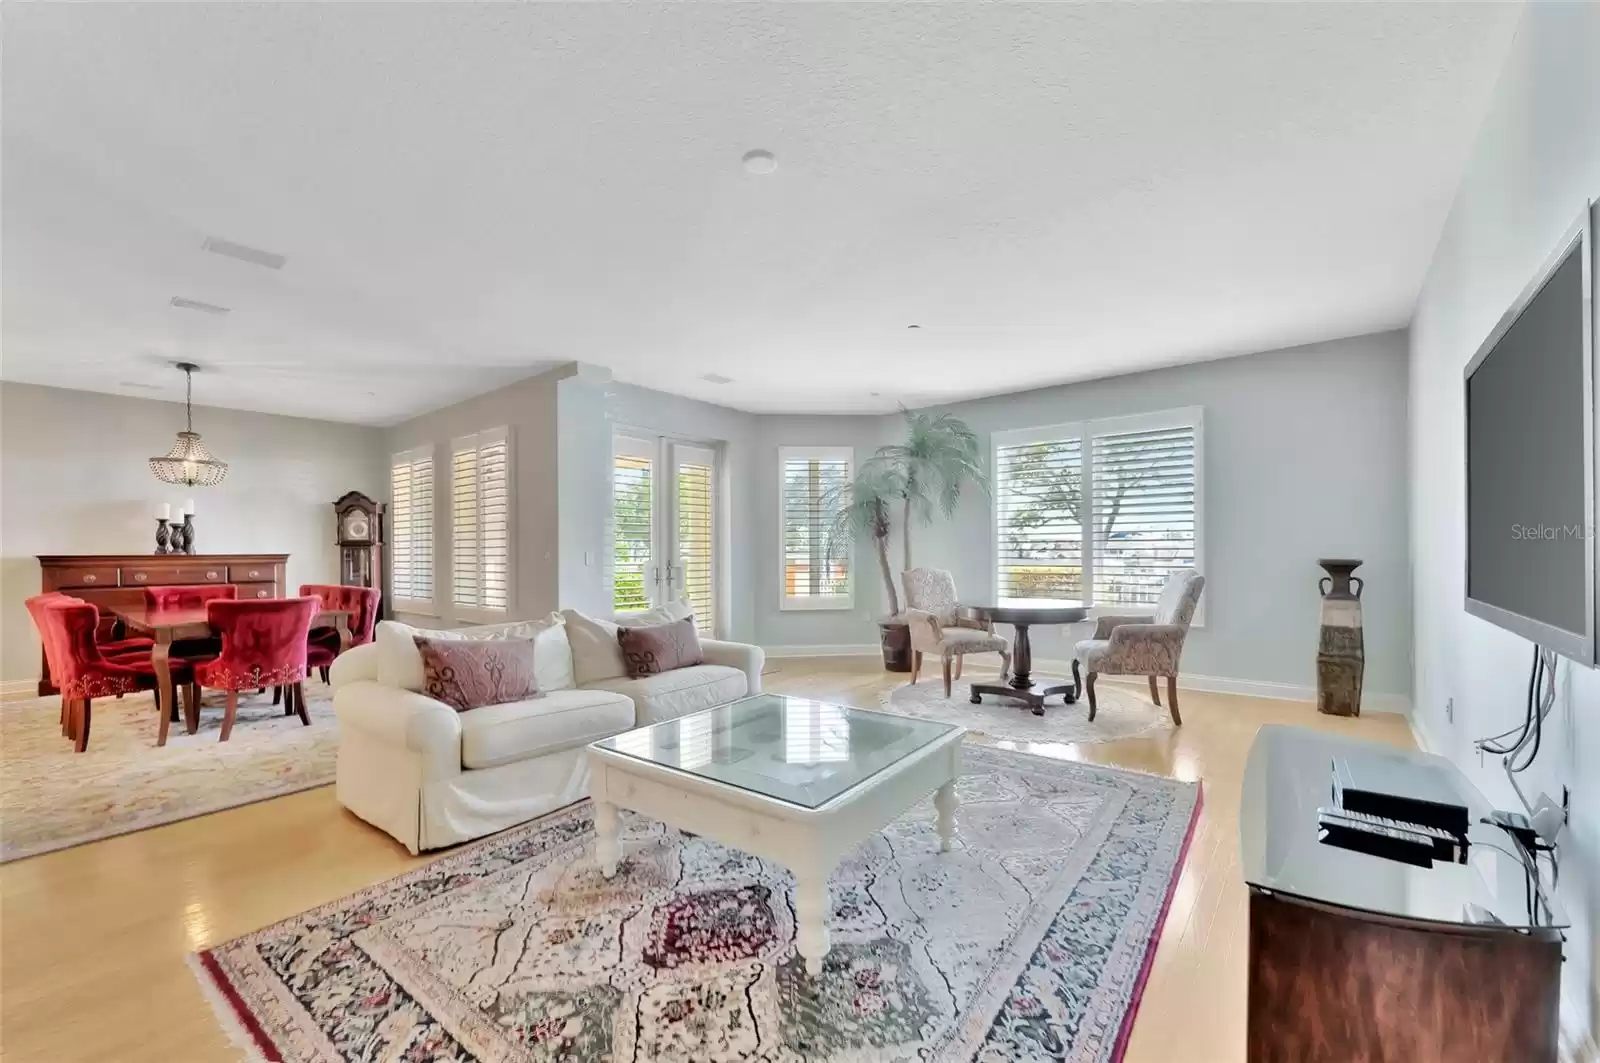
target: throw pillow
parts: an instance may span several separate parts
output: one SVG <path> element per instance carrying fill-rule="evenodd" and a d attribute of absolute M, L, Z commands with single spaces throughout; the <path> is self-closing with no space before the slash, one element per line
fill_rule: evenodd
<path fill-rule="evenodd" d="M 537 694 L 535 678 L 536 638 L 488 640 L 440 639 L 416 636 L 415 644 L 423 660 L 425 680 L 422 692 L 463 712 L 479 707 L 523 700 Z"/>
<path fill-rule="evenodd" d="M 680 620 L 693 614 L 686 602 L 674 601 L 651 609 L 635 613 L 622 614 L 610 619 L 596 619 L 570 609 L 562 612 L 571 653 L 574 678 L 577 685 L 585 686 L 598 682 L 627 677 L 628 669 L 618 642 L 619 627 L 637 627 L 657 625 Z"/>
<path fill-rule="evenodd" d="M 644 627 L 620 627 L 618 633 L 619 645 L 625 659 L 629 678 L 636 679 L 703 663 L 704 657 L 692 615 L 684 619 L 667 624 Z"/>
<path fill-rule="evenodd" d="M 375 640 L 379 647 L 377 680 L 384 685 L 419 692 L 423 691 L 425 682 L 423 661 L 414 640 L 418 636 L 439 640 L 482 641 L 513 639 L 538 639 L 536 675 L 540 690 L 548 691 L 569 689 L 574 685 L 566 630 L 558 613 L 544 619 L 453 629 L 435 630 L 419 629 L 397 621 L 379 621 Z"/>

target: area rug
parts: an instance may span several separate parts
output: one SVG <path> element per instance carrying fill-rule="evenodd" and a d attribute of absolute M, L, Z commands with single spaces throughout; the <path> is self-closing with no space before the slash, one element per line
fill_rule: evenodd
<path fill-rule="evenodd" d="M 885 711 L 961 725 L 1000 740 L 1020 742 L 1093 744 L 1138 736 L 1172 727 L 1170 715 L 1134 691 L 1107 684 L 1096 687 L 1098 710 L 1094 721 L 1089 723 L 1087 699 L 1064 707 L 1056 696 L 1047 703 L 1043 717 L 1017 702 L 1003 702 L 994 695 L 985 695 L 981 704 L 972 704 L 966 681 L 957 685 L 946 699 L 941 679 L 913 684 L 899 684 L 878 697 Z"/>
<path fill-rule="evenodd" d="M 590 805 L 586 801 L 444 857 L 430 865 L 198 955 L 196 970 L 225 1025 L 260 1059 L 298 1061 L 491 1061 L 495 1063 L 638 1063 L 971 1061 L 1113 1063 L 1121 1057 L 1200 803 L 1195 784 L 990 748 L 966 749 L 955 848 L 940 854 L 931 799 L 922 802 L 849 855 L 830 880 L 832 946 L 820 977 L 810 978 L 795 950 L 794 881 L 781 867 L 624 812 L 622 860 L 614 880 L 603 879 L 594 861 Z"/>
<path fill-rule="evenodd" d="M 191 736 L 175 723 L 165 747 L 156 747 L 157 719 L 152 694 L 94 701 L 89 749 L 79 755 L 60 733 L 58 699 L 46 698 L 0 703 L 0 862 L 15 860 L 328 784 L 334 780 L 337 730 L 328 688 L 318 681 L 305 684 L 311 727 L 271 703 L 271 695 L 248 695 L 241 701 L 235 726 L 227 744 L 218 741 L 223 711 L 223 694 L 206 692 L 199 731 Z"/>

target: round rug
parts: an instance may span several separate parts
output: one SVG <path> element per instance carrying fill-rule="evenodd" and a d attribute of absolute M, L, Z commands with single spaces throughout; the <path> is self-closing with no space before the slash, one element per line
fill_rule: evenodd
<path fill-rule="evenodd" d="M 1090 744 L 1122 739 L 1172 727 L 1169 713 L 1133 692 L 1111 684 L 1096 687 L 1098 708 L 1094 722 L 1089 722 L 1086 698 L 1065 707 L 1056 696 L 1046 704 L 1043 716 L 1036 716 L 1022 704 L 985 695 L 981 704 L 971 704 L 969 683 L 957 682 L 949 699 L 944 696 L 942 682 L 936 677 L 931 681 L 899 685 L 879 697 L 882 708 L 895 713 L 962 725 L 1001 741 Z"/>

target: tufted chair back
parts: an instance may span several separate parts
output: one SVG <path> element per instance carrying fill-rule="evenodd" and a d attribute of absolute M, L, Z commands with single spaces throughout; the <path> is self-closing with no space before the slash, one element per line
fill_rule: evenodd
<path fill-rule="evenodd" d="M 26 599 L 25 604 L 38 632 L 51 676 L 58 679 L 61 674 L 61 667 L 56 640 L 56 628 L 45 613 L 45 609 L 51 604 L 74 601 L 69 596 L 56 591 L 51 591 Z"/>
<path fill-rule="evenodd" d="M 943 624 L 950 624 L 955 620 L 958 598 L 952 574 L 946 570 L 931 568 L 913 568 L 902 573 L 902 583 L 905 593 L 905 604 L 908 609 L 915 609 L 932 614 Z"/>
<path fill-rule="evenodd" d="M 1182 568 L 1170 573 L 1159 597 L 1154 616 L 1154 622 L 1158 624 L 1188 627 L 1192 621 L 1205 583 L 1205 578 L 1192 568 Z"/>
<path fill-rule="evenodd" d="M 314 597 L 320 601 L 323 608 L 351 611 L 349 625 L 352 646 L 364 644 L 372 641 L 380 607 L 381 594 L 378 590 L 354 586 L 306 584 L 299 588 L 300 595 Z"/>
<path fill-rule="evenodd" d="M 221 634 L 221 653 L 215 661 L 203 666 L 202 683 L 213 688 L 237 690 L 299 682 L 306 677 L 307 639 L 312 622 L 322 603 L 315 597 L 232 601 L 223 599 L 210 601 L 206 606 L 208 621 Z"/>
<path fill-rule="evenodd" d="M 204 608 L 212 600 L 237 599 L 238 587 L 232 584 L 205 584 L 201 585 L 176 585 L 160 587 L 146 587 L 144 591 L 146 603 L 150 608 L 176 610 Z"/>

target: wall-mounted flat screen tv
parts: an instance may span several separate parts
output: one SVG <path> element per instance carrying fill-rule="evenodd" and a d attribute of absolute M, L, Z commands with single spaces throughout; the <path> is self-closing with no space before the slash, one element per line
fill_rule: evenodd
<path fill-rule="evenodd" d="M 1596 625 L 1594 274 L 1592 210 L 1587 210 L 1499 322 L 1466 367 L 1466 611 L 1585 664 L 1595 663 Z"/>

